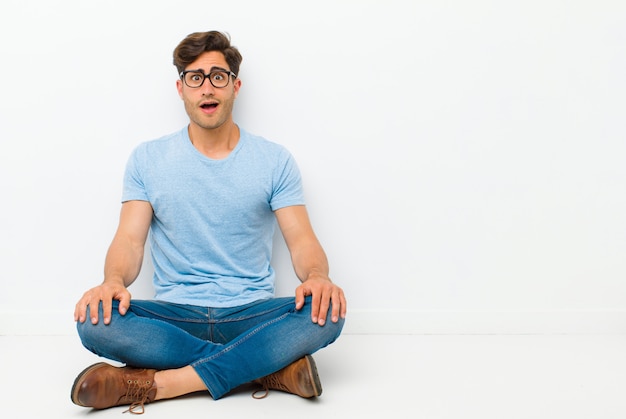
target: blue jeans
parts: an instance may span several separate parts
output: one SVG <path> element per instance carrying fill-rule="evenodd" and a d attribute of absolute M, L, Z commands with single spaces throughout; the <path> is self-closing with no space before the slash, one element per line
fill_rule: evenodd
<path fill-rule="evenodd" d="M 310 296 L 301 310 L 296 311 L 294 297 L 282 297 L 259 301 L 242 306 L 229 308 L 211 308 L 148 300 L 132 300 L 128 312 L 123 316 L 119 314 L 117 301 L 113 302 L 111 322 L 106 326 L 101 320 L 95 326 L 89 322 L 77 323 L 78 332 L 84 346 L 97 355 L 136 367 L 158 369 L 171 369 L 191 365 L 202 379 L 214 399 L 220 398 L 236 387 L 272 373 L 306 355 L 311 354 L 335 341 L 341 332 L 345 320 L 334 323 L 329 320 L 322 327 L 311 321 Z M 100 319 L 102 319 L 102 308 L 100 304 Z"/>

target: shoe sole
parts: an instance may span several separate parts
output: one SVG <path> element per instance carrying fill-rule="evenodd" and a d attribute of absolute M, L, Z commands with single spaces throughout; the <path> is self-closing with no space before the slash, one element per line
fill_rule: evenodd
<path fill-rule="evenodd" d="M 306 355 L 305 357 L 307 361 L 307 365 L 309 373 L 313 380 L 312 384 L 313 384 L 314 397 L 320 396 L 322 393 L 322 387 L 315 362 L 311 355 Z"/>
<path fill-rule="evenodd" d="M 104 365 L 109 365 L 103 362 L 101 362 L 92 365 L 86 368 L 78 375 L 73 384 L 71 391 L 71 399 L 74 404 L 85 407 L 89 407 L 82 404 L 78 399 L 78 395 L 80 388 L 81 380 L 85 375 L 94 370 Z"/>

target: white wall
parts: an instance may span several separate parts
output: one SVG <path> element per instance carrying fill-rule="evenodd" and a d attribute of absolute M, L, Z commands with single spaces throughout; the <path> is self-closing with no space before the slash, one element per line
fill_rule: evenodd
<path fill-rule="evenodd" d="M 244 56 L 240 75 L 244 84 L 236 106 L 236 119 L 242 127 L 289 147 L 302 169 L 311 217 L 330 258 L 332 278 L 343 286 L 349 298 L 348 332 L 450 333 L 619 332 L 626 330 L 626 81 L 626 3 L 619 1 L 462 1 L 363 0 L 183 2 L 176 1 L 4 0 L 0 6 L 1 77 L 0 114 L 0 281 L 0 333 L 72 333 L 72 307 L 83 291 L 101 280 L 103 258 L 117 223 L 123 166 L 129 153 L 138 143 L 179 129 L 188 121 L 175 90 L 176 71 L 171 63 L 172 48 L 190 32 L 216 29 L 229 32 Z M 283 244 L 278 241 L 275 260 L 279 275 L 278 294 L 290 294 L 296 285 Z M 149 266 L 132 290 L 136 297 L 150 297 Z"/>

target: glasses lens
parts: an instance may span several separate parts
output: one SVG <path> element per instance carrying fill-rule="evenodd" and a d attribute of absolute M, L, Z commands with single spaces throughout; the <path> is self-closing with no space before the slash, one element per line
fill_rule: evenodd
<path fill-rule="evenodd" d="M 184 79 L 186 84 L 190 87 L 198 87 L 202 85 L 204 80 L 204 74 L 200 72 L 188 72 L 184 74 Z"/>
<path fill-rule="evenodd" d="M 215 71 L 210 73 L 209 77 L 212 84 L 216 87 L 224 87 L 228 84 L 229 80 L 229 74 L 223 71 Z"/>

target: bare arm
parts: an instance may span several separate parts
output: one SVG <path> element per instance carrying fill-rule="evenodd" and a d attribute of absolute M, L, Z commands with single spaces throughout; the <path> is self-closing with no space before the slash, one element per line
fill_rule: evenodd
<path fill-rule="evenodd" d="M 312 295 L 312 321 L 324 326 L 329 306 L 331 309 L 331 320 L 336 323 L 340 317 L 345 318 L 347 306 L 343 290 L 332 282 L 329 277 L 329 267 L 327 257 L 312 228 L 306 208 L 302 206 L 291 206 L 280 209 L 275 212 L 280 228 L 290 253 L 295 272 L 302 283 L 296 290 L 296 309 L 302 308 L 306 296 Z"/>
<path fill-rule="evenodd" d="M 127 201 L 122 206 L 118 228 L 106 255 L 103 283 L 85 292 L 76 305 L 74 315 L 75 321 L 84 322 L 89 315 L 93 324 L 98 322 L 98 305 L 101 301 L 103 308 L 104 324 L 109 324 L 113 300 L 119 300 L 119 312 L 124 315 L 130 303 L 130 294 L 126 288 L 138 277 L 143 260 L 144 248 L 152 216 L 152 206 L 146 201 Z"/>

